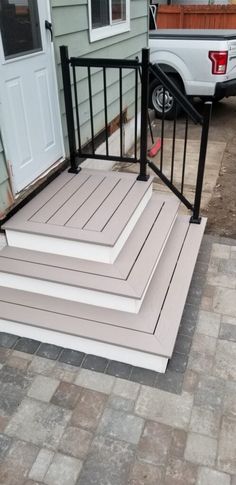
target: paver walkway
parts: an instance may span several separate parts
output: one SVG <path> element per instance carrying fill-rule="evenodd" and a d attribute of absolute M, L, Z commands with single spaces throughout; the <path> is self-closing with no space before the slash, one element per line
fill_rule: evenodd
<path fill-rule="evenodd" d="M 0 333 L 0 485 L 227 485 L 236 485 L 236 241 L 205 236 L 203 241 L 173 357 L 165 376 L 90 356 L 83 356 L 78 353 Z"/>

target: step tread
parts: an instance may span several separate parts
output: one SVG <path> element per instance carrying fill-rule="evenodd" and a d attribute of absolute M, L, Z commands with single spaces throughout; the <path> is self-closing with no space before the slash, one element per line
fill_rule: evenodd
<path fill-rule="evenodd" d="M 153 194 L 152 199 L 144 211 L 122 251 L 113 265 L 109 265 L 105 263 L 93 263 L 64 257 L 60 257 L 38 252 L 9 247 L 4 248 L 0 253 L 0 285 L 3 273 L 32 278 L 75 287 L 114 294 L 141 299 L 148 285 L 152 272 L 160 257 L 176 218 L 179 205 L 179 201 L 175 197 L 170 197 L 165 200 L 158 194 Z"/>
<path fill-rule="evenodd" d="M 76 176 L 65 172 L 61 174 L 48 186 L 5 224 L 3 228 L 7 231 L 14 231 L 47 236 L 109 246 L 113 247 L 128 224 L 135 211 L 152 185 L 152 176 L 146 183 L 137 181 L 137 175 L 124 173 L 84 169 Z"/>
<path fill-rule="evenodd" d="M 0 295 L 0 315 L 3 320 L 10 320 L 49 329 L 99 341 L 121 346 L 125 348 L 135 349 L 161 356 L 170 357 L 172 353 L 186 298 L 205 226 L 206 220 L 202 220 L 201 225 L 190 225 L 186 216 L 178 216 L 175 224 L 149 287 L 139 314 L 135 315 L 115 310 L 103 309 L 79 303 L 62 301 L 58 299 L 5 288 L 1 288 Z M 173 303 L 173 296 L 177 295 Z"/>

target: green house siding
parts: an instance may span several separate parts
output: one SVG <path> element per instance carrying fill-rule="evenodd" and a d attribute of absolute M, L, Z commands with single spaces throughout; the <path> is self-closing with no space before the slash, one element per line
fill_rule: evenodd
<path fill-rule="evenodd" d="M 134 58 L 141 55 L 141 49 L 147 46 L 148 40 L 148 2 L 141 0 L 131 0 L 131 18 L 130 31 L 91 43 L 89 39 L 88 8 L 88 0 L 52 0 L 52 20 L 54 28 L 56 57 L 63 131 L 65 138 L 65 144 L 67 152 L 67 134 L 64 101 L 60 64 L 59 45 L 68 45 L 70 56 L 114 58 Z M 77 76 L 80 117 L 80 122 L 82 126 L 82 144 L 91 139 L 90 119 L 88 97 L 88 91 L 87 70 L 80 67 L 77 71 Z M 104 129 L 104 116 L 103 79 L 101 70 L 95 68 L 92 73 L 93 109 L 95 134 Z M 118 70 L 110 69 L 107 73 L 108 122 L 112 121 L 119 114 L 119 97 Z M 123 75 L 123 110 L 127 109 L 128 119 L 132 118 L 134 111 L 134 71 L 126 71 Z"/>

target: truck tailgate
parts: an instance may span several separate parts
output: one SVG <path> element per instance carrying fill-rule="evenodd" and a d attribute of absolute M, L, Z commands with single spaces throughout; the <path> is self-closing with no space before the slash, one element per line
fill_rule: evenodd
<path fill-rule="evenodd" d="M 228 60 L 227 73 L 227 77 L 229 80 L 234 79 L 236 78 L 236 40 L 228 40 Z"/>

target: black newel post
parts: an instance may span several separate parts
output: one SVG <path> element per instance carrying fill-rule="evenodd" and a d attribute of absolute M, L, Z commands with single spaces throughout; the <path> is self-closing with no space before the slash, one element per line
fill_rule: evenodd
<path fill-rule="evenodd" d="M 199 158 L 197 178 L 195 197 L 194 204 L 193 214 L 189 222 L 193 223 L 200 224 L 201 220 L 200 213 L 201 198 L 203 185 L 205 165 L 207 149 L 208 137 L 210 120 L 211 116 L 212 106 L 212 102 L 206 102 L 204 106 L 203 122 L 202 129 L 201 141 Z"/>
<path fill-rule="evenodd" d="M 147 147 L 148 125 L 148 102 L 149 94 L 148 96 L 149 90 L 149 49 L 145 47 L 142 51 L 142 64 L 141 97 L 141 126 L 140 149 L 140 171 L 139 175 L 137 179 L 143 181 L 147 181 L 149 177 L 147 174 Z"/>
<path fill-rule="evenodd" d="M 72 96 L 71 86 L 70 69 L 70 65 L 68 51 L 68 46 L 60 46 L 60 54 L 61 60 L 62 74 L 64 94 L 66 115 L 67 126 L 70 156 L 70 160 L 71 166 L 68 172 L 74 173 L 78 173 L 81 169 L 77 167 L 76 158 L 76 147 L 75 130 L 73 109 Z"/>

